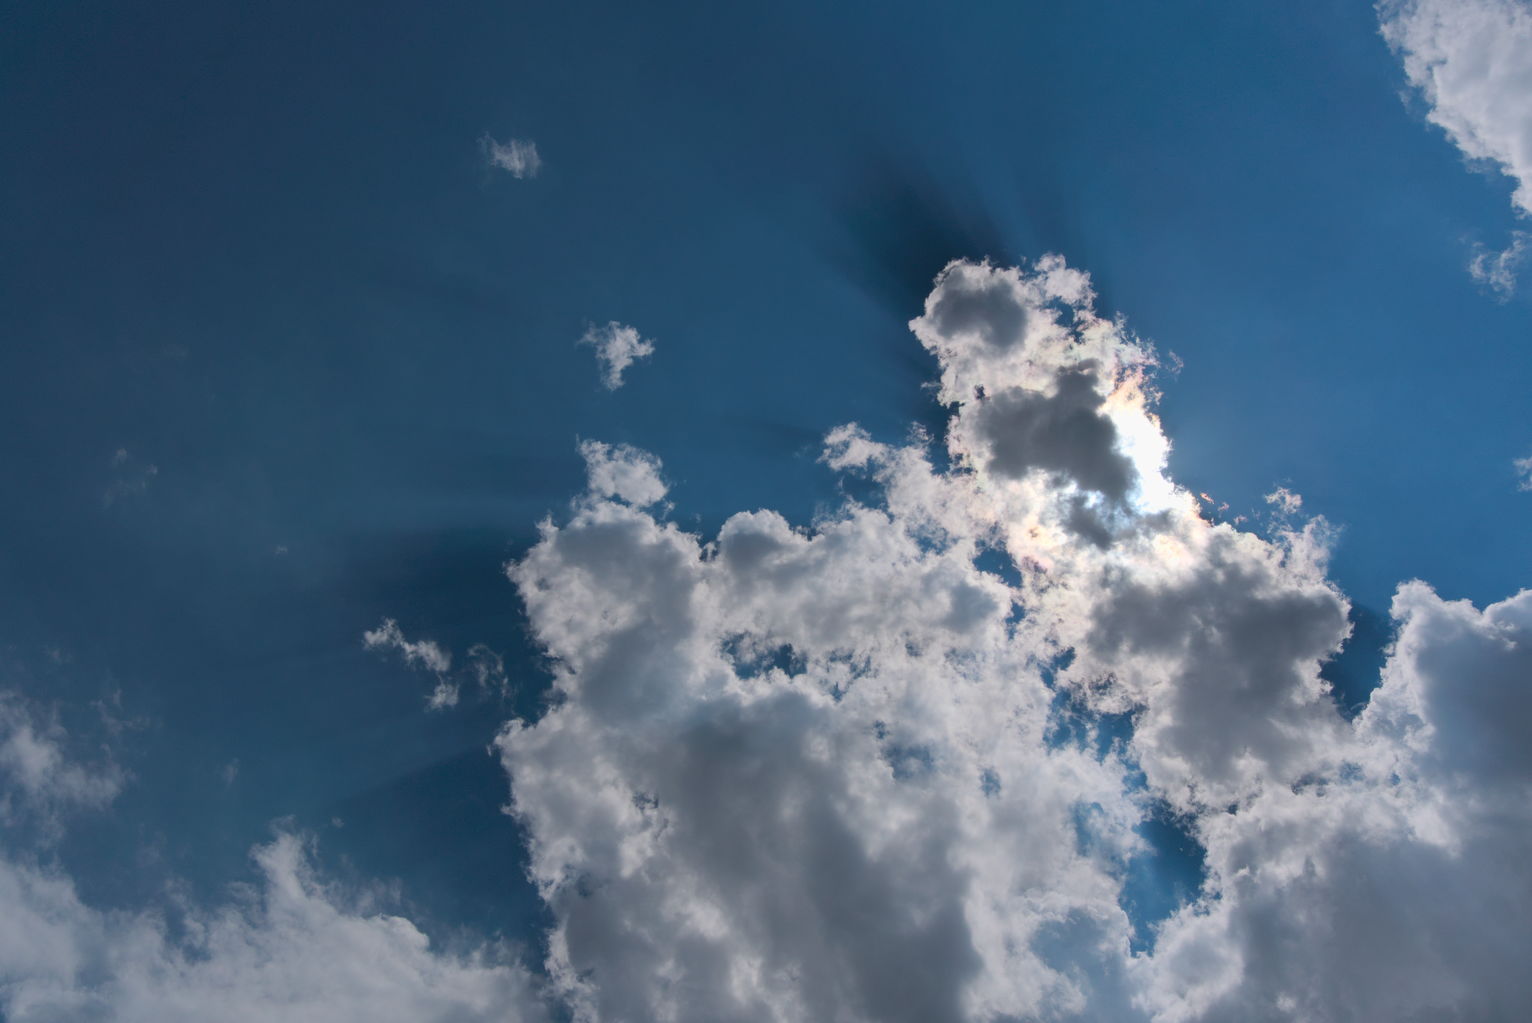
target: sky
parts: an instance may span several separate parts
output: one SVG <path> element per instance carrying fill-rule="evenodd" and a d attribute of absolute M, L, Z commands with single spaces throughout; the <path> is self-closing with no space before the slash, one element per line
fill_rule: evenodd
<path fill-rule="evenodd" d="M 1532 995 L 1522 962 L 1532 942 L 1532 758 L 1532 416 L 1532 8 L 1523 0 L 824 5 L 222 4 L 12 4 L 0 37 L 0 767 L 0 1020 L 408 1021 L 1514 1020 Z"/>

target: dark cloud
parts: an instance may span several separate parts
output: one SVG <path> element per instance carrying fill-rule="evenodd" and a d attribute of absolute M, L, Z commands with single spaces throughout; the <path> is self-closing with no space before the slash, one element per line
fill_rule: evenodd
<path fill-rule="evenodd" d="M 1135 479 L 1133 464 L 1117 448 L 1117 430 L 1111 419 L 1101 413 L 1100 379 L 1095 365 L 1087 364 L 1058 373 L 1051 393 L 1018 388 L 987 396 L 974 413 L 978 434 L 987 442 L 987 468 L 992 472 L 1017 480 L 1038 469 L 1067 477 L 1083 489 L 1096 491 L 1115 503 L 1125 499 Z"/>

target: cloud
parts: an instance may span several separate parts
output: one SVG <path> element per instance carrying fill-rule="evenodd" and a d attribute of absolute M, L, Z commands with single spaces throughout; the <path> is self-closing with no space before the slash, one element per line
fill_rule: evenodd
<path fill-rule="evenodd" d="M 104 808 L 114 800 L 128 779 L 127 773 L 107 753 L 99 751 L 93 762 L 83 762 L 71 753 L 73 741 L 55 716 L 13 691 L 0 691 L 0 823 L 11 829 L 32 828 L 36 839 L 47 843 L 60 835 L 66 822 L 77 813 Z"/>
<path fill-rule="evenodd" d="M 485 643 L 476 643 L 467 648 L 464 666 L 454 673 L 451 653 L 432 640 L 408 640 L 394 619 L 384 618 L 378 627 L 363 634 L 364 647 L 370 650 L 397 653 L 407 666 L 424 669 L 434 675 L 435 683 L 426 701 L 429 710 L 442 710 L 459 705 L 464 682 L 470 682 L 481 699 L 493 695 L 502 699 L 509 695 L 511 686 L 502 656 Z M 640 453 L 622 448 L 637 457 Z M 620 473 L 615 467 L 609 471 Z"/>
<path fill-rule="evenodd" d="M 1284 487 L 1279 486 L 1264 496 L 1264 500 L 1275 509 L 1276 513 L 1286 516 L 1291 516 L 1301 512 L 1303 500 L 1301 495 Z"/>
<path fill-rule="evenodd" d="M 1352 609 L 1326 573 L 1334 530 L 1287 488 L 1274 489 L 1264 533 L 1242 532 L 1169 477 L 1150 345 L 1096 310 L 1089 277 L 1052 256 L 1024 269 L 957 261 L 938 276 L 911 331 L 938 360 L 946 430 L 890 444 L 849 423 L 824 438 L 825 468 L 862 481 L 841 504 L 802 524 L 769 509 L 741 510 L 704 535 L 672 522 L 661 460 L 631 446 L 582 441 L 588 485 L 507 570 L 550 668 L 552 692 L 535 717 L 506 722 L 494 742 L 528 846 L 529 874 L 553 921 L 536 981 L 503 947 L 438 948 L 372 890 L 350 891 L 319 877 L 308 840 L 286 832 L 254 852 L 260 879 L 217 908 L 175 905 L 109 912 L 86 905 L 39 837 L 0 831 L 0 1010 L 7 1019 L 535 1019 L 711 1021 L 1126 1021 L 1516 1019 L 1532 993 L 1521 959 L 1532 941 L 1532 751 L 1532 589 L 1481 609 L 1412 580 L 1398 588 L 1381 682 L 1354 716 L 1342 714 L 1320 668 L 1349 642 Z M 57 819 L 107 806 L 125 781 L 109 756 L 78 758 L 80 744 L 29 703 L 0 701 L 0 776 L 8 815 Z M 363 640 L 457 688 L 448 651 L 385 620 Z M 1190 889 L 1151 914 L 1143 877 L 1166 853 L 1164 831 L 1186 836 Z M 484 691 L 504 688 L 504 664 L 489 648 L 471 648 L 466 669 Z"/>
<path fill-rule="evenodd" d="M 1511 244 L 1504 250 L 1496 252 L 1478 246 L 1469 265 L 1470 275 L 1481 285 L 1491 290 L 1501 302 L 1508 301 L 1515 291 L 1517 270 L 1529 252 L 1529 233 L 1517 230 L 1513 235 Z"/>
<path fill-rule="evenodd" d="M 1525 491 L 1532 491 L 1532 455 L 1513 460 L 1513 466 L 1519 478 L 1518 483 L 1518 490 Z"/>
<path fill-rule="evenodd" d="M 578 448 L 587 465 L 589 493 L 598 498 L 616 498 L 639 507 L 655 504 L 665 497 L 667 489 L 660 476 L 660 463 L 654 456 L 627 445 L 610 446 L 597 441 L 583 441 Z"/>
<path fill-rule="evenodd" d="M 480 146 L 490 166 L 506 171 L 517 179 L 535 178 L 541 167 L 541 160 L 535 142 L 531 140 L 511 138 L 502 143 L 486 133 L 479 140 Z"/>
<path fill-rule="evenodd" d="M 1379 687 L 1340 748 L 1347 768 L 1294 788 L 1270 788 L 1234 812 L 1206 816 L 1200 824 L 1208 852 L 1210 884 L 1202 899 L 1167 922 L 1153 960 L 1137 964 L 1147 981 L 1146 1003 L 1163 1019 L 1515 1019 L 1532 996 L 1532 982 L 1515 963 L 1532 938 L 1532 886 L 1520 850 L 1531 836 L 1527 798 L 1532 766 L 1522 739 L 1532 716 L 1532 590 L 1481 611 L 1464 602 L 1445 602 L 1423 583 L 1401 586 L 1392 610 L 1400 631 Z"/>
<path fill-rule="evenodd" d="M 120 1023 L 293 1020 L 332 1023 L 375 1021 L 528 1021 L 545 1019 L 528 974 L 502 949 L 487 947 L 455 953 L 435 949 L 413 922 L 377 909 L 366 895 L 349 896 L 318 878 L 309 863 L 309 847 L 299 836 L 284 834 L 253 852 L 261 881 L 227 905 L 213 909 L 179 906 L 170 911 L 106 912 L 82 902 L 71 879 L 54 868 L 18 859 L 0 859 L 0 1004 L 11 1021 L 99 1020 Z"/>
<path fill-rule="evenodd" d="M 364 646 L 369 650 L 386 651 L 397 651 L 407 665 L 426 669 L 436 676 L 436 684 L 428 700 L 428 707 L 434 711 L 454 706 L 459 702 L 459 686 L 449 675 L 451 664 L 451 654 L 430 640 L 408 641 L 396 621 L 386 617 L 376 629 L 363 633 Z"/>
<path fill-rule="evenodd" d="M 11 787 L 19 790 L 31 802 L 63 807 L 100 807 L 112 801 L 123 786 L 122 771 L 109 762 L 94 769 L 66 761 L 61 746 L 67 736 L 56 722 L 38 722 L 13 694 L 0 694 L 0 769 L 4 770 Z"/>
<path fill-rule="evenodd" d="M 1532 214 L 1532 9 L 1520 0 L 1384 0 L 1378 4 L 1383 36 L 1402 59 L 1407 77 L 1429 103 L 1428 119 L 1441 128 L 1468 158 L 1493 164 L 1517 183 L 1512 201 L 1522 212 Z"/>
<path fill-rule="evenodd" d="M 509 949 L 491 944 L 439 950 L 413 922 L 386 911 L 390 899 L 381 890 L 346 890 L 315 872 L 310 841 L 287 830 L 253 851 L 259 883 L 237 887 L 228 903 L 208 908 L 173 896 L 162 905 L 104 910 L 82 901 L 73 880 L 49 854 L 51 836 L 30 835 L 14 825 L 20 814 L 76 815 L 104 809 L 119 793 L 126 775 L 102 752 L 94 763 L 79 761 L 74 752 L 83 745 L 15 692 L 0 693 L 0 797 L 6 809 L 6 827 L 0 831 L 0 1016 L 15 1023 L 72 1020 L 124 1023 L 287 1020 L 338 1023 L 345 1021 L 540 1021 L 547 1018 L 534 982 Z"/>
<path fill-rule="evenodd" d="M 510 684 L 502 656 L 484 643 L 476 643 L 468 649 L 468 669 L 481 694 L 494 693 L 503 698 L 509 694 Z"/>
<path fill-rule="evenodd" d="M 609 390 L 615 390 L 622 386 L 624 372 L 633 362 L 654 354 L 654 343 L 650 340 L 641 338 L 636 329 L 613 321 L 602 327 L 590 327 L 577 343 L 595 348 L 598 362 L 601 367 L 603 385 Z"/>
<path fill-rule="evenodd" d="M 565 700 L 535 724 L 512 723 L 497 741 L 512 781 L 514 811 L 530 829 L 534 879 L 558 919 L 547 969 L 580 1018 L 962 1020 L 979 1003 L 1011 1010 L 1068 995 L 1069 981 L 1029 949 L 1032 937 L 1048 922 L 1118 916 L 1110 885 L 1068 837 L 1075 804 L 1084 798 L 1127 820 L 1113 774 L 1077 750 L 1048 751 L 1041 732 L 1048 695 L 1024 661 L 1007 658 L 1000 644 L 1010 603 L 1004 583 L 965 564 L 961 552 L 929 551 L 886 515 L 862 508 L 808 536 L 768 511 L 734 516 L 712 546 L 617 501 L 589 500 L 510 571 L 526 597 L 537 635 L 559 661 L 556 685 Z M 999 792 L 985 794 L 985 771 L 1001 778 Z M 1059 898 L 1040 892 L 1066 876 Z"/>
<path fill-rule="evenodd" d="M 1117 502 L 1125 498 L 1132 481 L 1132 465 L 1116 447 L 1116 431 L 1111 419 L 1099 411 L 1102 397 L 1094 367 L 1063 370 L 1055 377 L 1051 393 L 1019 388 L 990 396 L 981 404 L 976 419 L 987 450 L 987 470 L 1017 479 L 1037 469 L 1057 472 L 1077 483 L 1082 489 L 1095 491 Z"/>
<path fill-rule="evenodd" d="M 576 1019 L 758 1020 L 1239 1019 L 1511 1018 L 1529 994 L 1515 958 L 1531 936 L 1532 882 L 1516 850 L 1532 838 L 1532 765 L 1517 739 L 1531 722 L 1532 593 L 1480 611 L 1407 583 L 1393 605 L 1399 634 L 1370 705 L 1349 721 L 1319 673 L 1350 635 L 1349 603 L 1325 576 L 1332 530 L 1283 488 L 1265 537 L 1202 518 L 1202 503 L 1165 474 L 1168 443 L 1154 414 L 1153 351 L 1120 322 L 1095 313 L 1089 278 L 1052 256 L 1025 270 L 955 262 L 938 277 L 913 332 L 940 360 L 948 467 L 940 468 L 925 437 L 887 445 L 850 423 L 826 437 L 825 465 L 869 480 L 874 494 L 798 526 L 771 510 L 740 511 L 708 537 L 687 532 L 649 510 L 665 497 L 657 458 L 587 441 L 588 488 L 509 571 L 553 670 L 554 697 L 538 719 L 508 722 L 496 742 L 531 853 L 531 876 L 554 917 L 545 970 Z M 1169 813 L 1204 859 L 1205 884 L 1163 921 L 1136 919 L 1135 872 L 1151 853 L 1147 823 Z"/>

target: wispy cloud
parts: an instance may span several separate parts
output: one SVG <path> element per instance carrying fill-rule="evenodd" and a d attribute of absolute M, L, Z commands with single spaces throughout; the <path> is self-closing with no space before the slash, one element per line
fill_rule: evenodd
<path fill-rule="evenodd" d="M 406 665 L 428 671 L 434 676 L 434 686 L 426 701 L 429 710 L 441 710 L 457 706 L 460 701 L 463 681 L 471 682 L 481 698 L 493 696 L 503 699 L 510 694 L 511 685 L 502 656 L 485 643 L 475 643 L 466 650 L 466 665 L 454 673 L 452 654 L 436 642 L 424 639 L 408 640 L 395 619 L 385 618 L 376 629 L 366 631 L 363 635 L 364 646 L 370 650 L 396 653 Z"/>
<path fill-rule="evenodd" d="M 363 635 L 364 646 L 369 650 L 397 652 L 407 665 L 424 669 L 435 675 L 436 683 L 428 699 L 429 709 L 437 710 L 455 706 L 459 699 L 459 686 L 450 676 L 451 654 L 431 640 L 407 640 L 395 619 L 385 618 L 376 629 L 366 631 Z"/>
<path fill-rule="evenodd" d="M 601 327 L 591 326 L 577 343 L 595 348 L 598 362 L 601 368 L 602 383 L 609 390 L 615 390 L 622 386 L 624 372 L 636 361 L 651 356 L 655 351 L 654 343 L 650 340 L 642 338 L 635 328 L 613 321 Z"/>
<path fill-rule="evenodd" d="M 1511 244 L 1505 249 L 1497 252 L 1478 245 L 1469 265 L 1469 271 L 1474 280 L 1491 291 L 1501 302 L 1509 300 L 1515 292 L 1517 273 L 1532 247 L 1528 244 L 1531 237 L 1526 231 L 1513 231 Z"/>
<path fill-rule="evenodd" d="M 479 140 L 481 149 L 490 166 L 506 171 L 518 179 L 534 178 L 541 168 L 542 162 L 535 142 L 527 139 L 510 138 L 501 143 L 486 133 Z"/>
<path fill-rule="evenodd" d="M 580 455 L 586 460 L 589 492 L 598 499 L 616 498 L 640 507 L 652 505 L 664 499 L 667 489 L 661 477 L 661 464 L 653 455 L 627 445 L 609 445 L 594 441 L 583 441 L 579 446 Z"/>

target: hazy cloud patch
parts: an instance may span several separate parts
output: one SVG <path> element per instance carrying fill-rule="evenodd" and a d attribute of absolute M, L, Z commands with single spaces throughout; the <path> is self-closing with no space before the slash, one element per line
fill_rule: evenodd
<path fill-rule="evenodd" d="M 1532 236 L 1523 231 L 1514 231 L 1509 247 L 1497 252 L 1477 246 L 1469 265 L 1470 275 L 1480 284 L 1489 290 L 1502 302 L 1509 300 L 1515 294 L 1518 269 L 1526 259 L 1529 251 L 1529 240 Z"/>
<path fill-rule="evenodd" d="M 364 646 L 370 650 L 397 653 L 407 665 L 424 669 L 435 675 L 436 683 L 428 699 L 429 709 L 437 710 L 455 706 L 459 699 L 459 685 L 450 675 L 451 654 L 431 640 L 407 640 L 397 622 L 390 618 L 385 618 L 376 629 L 366 631 L 363 635 Z"/>
<path fill-rule="evenodd" d="M 486 133 L 479 140 L 480 148 L 491 167 L 505 171 L 518 180 L 535 177 L 541 168 L 542 162 L 535 142 L 527 139 L 510 138 L 502 143 Z"/>
<path fill-rule="evenodd" d="M 17 826 L 22 815 L 45 816 L 60 830 L 81 814 L 104 811 L 127 780 L 104 747 L 85 760 L 77 754 L 91 745 L 70 734 L 15 692 L 0 695 L 0 912 L 0 1016 L 15 1023 L 89 1019 L 106 1023 L 191 1023 L 214 1019 L 255 1023 L 278 1019 L 332 1023 L 372 1021 L 540 1021 L 547 1018 L 537 986 L 510 949 L 493 943 L 438 949 L 412 921 L 389 911 L 394 900 L 381 888 L 344 889 L 315 870 L 311 840 L 287 830 L 253 851 L 258 883 L 234 887 L 224 903 L 205 907 L 178 896 L 136 909 L 103 910 L 83 901 L 72 878 L 51 853 L 56 833 L 39 833 Z"/>

